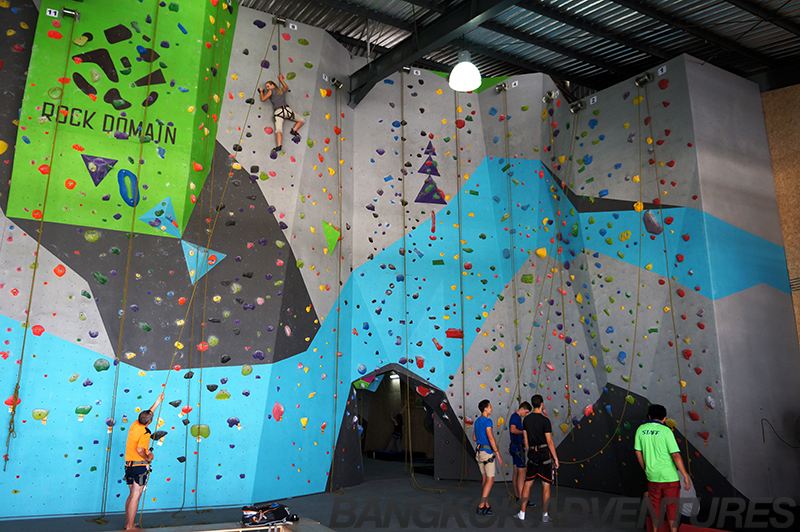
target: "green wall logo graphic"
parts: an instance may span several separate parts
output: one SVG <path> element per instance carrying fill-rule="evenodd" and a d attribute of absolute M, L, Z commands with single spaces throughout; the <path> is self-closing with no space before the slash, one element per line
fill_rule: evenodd
<path fill-rule="evenodd" d="M 7 215 L 13 217 L 126 231 L 131 229 L 132 208 L 136 210 L 135 232 L 179 238 L 210 169 L 214 149 L 218 117 L 238 10 L 236 5 L 216 0 L 169 2 L 122 0 L 111 3 L 99 0 L 57 2 L 44 0 L 40 12 L 22 110 Z M 64 16 L 64 9 L 78 11 L 78 17 Z"/>

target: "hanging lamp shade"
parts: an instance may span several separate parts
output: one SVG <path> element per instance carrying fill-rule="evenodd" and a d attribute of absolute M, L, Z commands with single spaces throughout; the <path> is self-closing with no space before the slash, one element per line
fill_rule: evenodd
<path fill-rule="evenodd" d="M 458 62 L 451 72 L 448 79 L 450 88 L 456 91 L 464 92 L 476 90 L 481 84 L 481 78 L 479 70 L 470 60 L 470 55 L 468 51 L 461 51 L 458 55 Z"/>

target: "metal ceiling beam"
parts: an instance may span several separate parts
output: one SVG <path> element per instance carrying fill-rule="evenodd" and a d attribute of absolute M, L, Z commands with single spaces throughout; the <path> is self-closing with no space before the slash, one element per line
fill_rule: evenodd
<path fill-rule="evenodd" d="M 764 65 L 773 67 L 777 65 L 772 59 L 765 55 L 739 44 L 734 41 L 699 27 L 695 26 L 690 23 L 645 4 L 638 0 L 610 0 L 615 3 L 680 30 L 730 51 L 749 58 Z"/>
<path fill-rule="evenodd" d="M 341 43 L 359 47 L 363 49 L 367 49 L 367 42 L 359 39 L 328 31 L 329 34 L 335 39 Z M 422 67 L 438 71 L 449 71 L 453 66 L 422 58 L 412 63 Z M 383 54 L 389 51 L 389 48 L 373 44 L 371 44 L 369 49 L 373 50 L 379 54 Z"/>
<path fill-rule="evenodd" d="M 588 88 L 597 88 L 597 80 L 578 75 L 574 75 L 548 66 L 527 60 L 518 56 L 497 50 L 496 49 L 468 42 L 465 46 L 466 49 L 522 68 L 534 73 L 538 72 L 546 74 L 550 76 L 569 80 L 580 84 Z"/>
<path fill-rule="evenodd" d="M 451 9 L 447 13 L 431 23 L 421 28 L 417 34 L 412 35 L 370 64 L 360 69 L 350 76 L 352 89 L 349 106 L 356 107 L 376 83 L 404 66 L 421 58 L 456 38 L 461 36 L 498 15 L 514 4 L 514 0 L 473 0 L 459 4 Z"/>
<path fill-rule="evenodd" d="M 527 10 L 586 32 L 610 41 L 647 54 L 662 60 L 668 60 L 674 55 L 661 50 L 647 43 L 608 30 L 598 25 L 576 16 L 538 1 L 530 0 L 522 0 L 517 2 L 518 6 Z"/>
<path fill-rule="evenodd" d="M 770 23 L 796 35 L 800 36 L 800 25 L 781 15 L 776 11 L 767 9 L 755 3 L 745 0 L 726 0 L 727 2 L 760 18 Z"/>
<path fill-rule="evenodd" d="M 414 32 L 414 25 L 393 17 L 340 0 L 312 0 L 314 2 L 328 6 L 378 22 L 410 32 Z"/>
<path fill-rule="evenodd" d="M 761 92 L 765 92 L 786 87 L 793 85 L 800 84 L 800 61 L 788 66 L 775 69 L 749 76 L 748 79 L 758 84 Z"/>
<path fill-rule="evenodd" d="M 489 30 L 538 47 L 546 49 L 591 65 L 598 66 L 610 72 L 630 76 L 637 74 L 637 71 L 630 70 L 608 61 L 599 57 L 579 52 L 559 44 L 493 21 L 487 21 L 480 26 Z"/>
<path fill-rule="evenodd" d="M 446 9 L 444 5 L 432 1 L 426 0 L 404 0 L 404 1 L 440 14 L 444 13 Z"/>

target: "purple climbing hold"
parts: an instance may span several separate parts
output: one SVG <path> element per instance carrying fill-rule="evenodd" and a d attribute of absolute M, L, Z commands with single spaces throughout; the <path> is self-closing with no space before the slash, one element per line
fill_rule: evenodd
<path fill-rule="evenodd" d="M 663 228 L 654 215 L 650 210 L 646 210 L 643 216 L 643 221 L 647 232 L 653 235 L 658 235 L 663 232 Z"/>
<path fill-rule="evenodd" d="M 260 20 L 256 20 L 252 23 L 260 29 L 263 29 L 266 25 L 266 23 L 264 21 Z"/>

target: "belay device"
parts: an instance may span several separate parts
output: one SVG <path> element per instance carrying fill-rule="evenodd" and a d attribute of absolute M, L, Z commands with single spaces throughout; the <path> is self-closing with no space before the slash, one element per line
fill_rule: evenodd
<path fill-rule="evenodd" d="M 291 514 L 288 507 L 282 504 L 275 502 L 262 502 L 247 506 L 242 507 L 242 522 L 244 526 L 258 526 L 279 525 L 300 520 L 296 514 Z"/>

